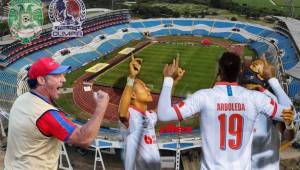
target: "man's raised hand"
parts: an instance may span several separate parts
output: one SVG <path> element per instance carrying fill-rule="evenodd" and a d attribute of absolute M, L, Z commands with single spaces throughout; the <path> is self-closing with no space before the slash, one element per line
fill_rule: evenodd
<path fill-rule="evenodd" d="M 174 77 L 176 72 L 178 68 L 179 61 L 179 57 L 175 57 L 177 58 L 175 60 L 174 58 L 172 64 L 167 64 L 164 66 L 164 70 L 163 71 L 164 77 Z"/>
<path fill-rule="evenodd" d="M 295 113 L 293 109 L 291 108 L 289 109 L 283 109 L 281 116 L 281 117 L 286 124 L 289 125 L 293 122 Z"/>
<path fill-rule="evenodd" d="M 265 55 L 264 55 L 260 58 L 263 60 L 264 64 L 263 73 L 262 77 L 266 80 L 271 79 L 269 78 L 275 77 L 276 71 L 274 66 L 268 63 L 265 57 Z"/>
<path fill-rule="evenodd" d="M 95 103 L 96 103 L 96 107 L 97 111 L 101 112 L 105 112 L 106 109 L 109 102 L 109 95 L 105 92 L 100 90 L 96 92 L 95 91 L 93 95 Z"/>
<path fill-rule="evenodd" d="M 139 72 L 141 68 L 142 59 L 140 58 L 134 58 L 134 56 L 131 56 L 131 62 L 129 64 L 129 77 L 133 79 L 136 77 Z"/>
<path fill-rule="evenodd" d="M 174 77 L 174 81 L 176 82 L 180 80 L 183 76 L 185 72 L 185 70 L 181 69 L 183 68 L 178 67 L 175 73 Z"/>

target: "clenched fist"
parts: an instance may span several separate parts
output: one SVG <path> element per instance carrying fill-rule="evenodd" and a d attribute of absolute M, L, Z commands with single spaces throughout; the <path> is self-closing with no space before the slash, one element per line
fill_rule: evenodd
<path fill-rule="evenodd" d="M 94 96 L 93 96 L 96 103 L 96 110 L 100 111 L 101 112 L 105 112 L 106 109 L 108 105 L 109 101 L 109 95 L 107 93 L 100 90 L 96 92 L 94 92 Z"/>
<path fill-rule="evenodd" d="M 285 123 L 285 124 L 289 125 L 293 122 L 295 113 L 293 109 L 291 108 L 289 109 L 283 109 L 281 116 L 283 120 Z"/>

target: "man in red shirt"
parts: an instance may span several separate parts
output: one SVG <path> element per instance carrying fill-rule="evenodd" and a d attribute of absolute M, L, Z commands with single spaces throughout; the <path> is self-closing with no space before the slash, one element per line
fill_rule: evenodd
<path fill-rule="evenodd" d="M 94 93 L 94 99 L 96 103 L 96 107 L 93 115 L 87 123 L 80 127 L 78 127 L 66 118 L 63 112 L 54 106 L 53 105 L 53 101 L 59 97 L 59 90 L 63 85 L 66 80 L 64 74 L 70 70 L 70 67 L 61 65 L 55 61 L 50 57 L 43 57 L 33 63 L 28 72 L 28 84 L 30 88 L 30 92 L 25 93 L 18 97 L 14 103 L 10 112 L 7 150 L 5 158 L 5 169 L 29 169 L 33 170 L 37 169 L 57 169 L 59 152 L 61 141 L 87 148 L 97 135 L 107 106 L 109 101 L 109 97 L 107 93 L 100 91 Z"/>

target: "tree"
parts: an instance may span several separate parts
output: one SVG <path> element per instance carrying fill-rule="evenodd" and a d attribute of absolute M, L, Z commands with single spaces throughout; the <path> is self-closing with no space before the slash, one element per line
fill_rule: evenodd
<path fill-rule="evenodd" d="M 7 22 L 0 22 L 0 36 L 3 36 L 9 34 L 9 27 Z"/>

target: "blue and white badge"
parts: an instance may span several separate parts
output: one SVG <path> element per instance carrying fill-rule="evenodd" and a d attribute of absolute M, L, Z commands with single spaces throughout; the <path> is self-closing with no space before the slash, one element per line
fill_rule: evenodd
<path fill-rule="evenodd" d="M 83 35 L 82 27 L 81 26 L 84 21 L 86 17 L 86 9 L 84 4 L 82 0 L 54 0 L 50 3 L 48 13 L 50 20 L 51 21 L 53 25 L 52 30 L 52 37 L 82 37 Z"/>

